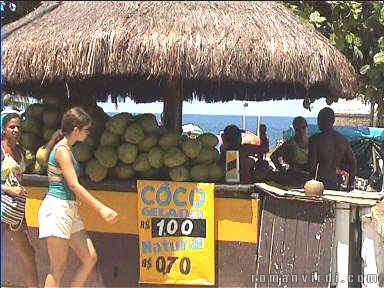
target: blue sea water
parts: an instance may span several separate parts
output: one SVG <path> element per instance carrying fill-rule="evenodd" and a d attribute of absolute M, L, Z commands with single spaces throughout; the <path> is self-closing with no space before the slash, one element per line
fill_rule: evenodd
<path fill-rule="evenodd" d="M 210 132 L 217 135 L 227 126 L 231 124 L 237 125 L 240 128 L 242 128 L 242 115 L 213 115 L 191 114 L 183 114 L 183 125 L 191 123 L 200 126 L 204 132 Z M 295 117 L 264 116 L 266 117 L 261 117 L 261 123 L 267 125 L 267 132 L 269 139 L 270 147 L 274 147 L 276 144 L 276 140 L 283 139 L 283 131 L 288 129 Z M 245 120 L 245 129 L 257 134 L 257 124 L 258 118 L 255 116 L 246 116 Z M 316 124 L 316 118 L 312 117 L 308 117 L 307 120 L 308 124 Z M 155 114 L 158 120 L 160 120 L 160 114 Z M 107 113 L 113 115 L 117 113 Z"/>
<path fill-rule="evenodd" d="M 240 115 L 229 116 L 225 115 L 208 115 L 188 114 L 184 114 L 183 117 L 183 124 L 193 123 L 199 126 L 206 132 L 210 132 L 215 134 L 219 134 L 226 126 L 232 124 L 236 125 L 240 128 L 242 128 L 242 116 Z M 274 147 L 276 144 L 276 140 L 283 138 L 283 131 L 288 129 L 294 117 L 265 116 L 266 117 L 261 117 L 261 124 L 265 124 L 267 127 L 267 132 L 271 147 Z M 250 131 L 256 134 L 257 133 L 258 117 L 247 116 L 245 119 L 245 128 Z M 309 124 L 316 124 L 316 118 L 312 117 L 313 118 L 305 118 Z"/>

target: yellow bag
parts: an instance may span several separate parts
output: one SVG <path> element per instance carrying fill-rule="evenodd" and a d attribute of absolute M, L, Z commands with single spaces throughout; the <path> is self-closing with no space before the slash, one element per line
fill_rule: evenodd
<path fill-rule="evenodd" d="M 4 159 L 2 160 L 1 167 L 1 177 L 2 181 L 4 181 L 9 178 L 10 172 L 16 173 L 16 172 L 20 171 L 20 165 L 14 160 L 12 156 L 7 153 L 6 154 L 2 148 Z"/>

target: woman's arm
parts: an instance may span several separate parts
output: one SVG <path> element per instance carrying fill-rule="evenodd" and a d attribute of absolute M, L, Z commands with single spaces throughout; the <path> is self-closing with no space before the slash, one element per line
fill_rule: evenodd
<path fill-rule="evenodd" d="M 26 196 L 26 192 L 24 188 L 25 187 L 19 186 L 14 186 L 14 187 L 2 184 L 1 187 L 2 192 L 9 195 L 14 196 L 20 197 L 24 197 Z"/>
<path fill-rule="evenodd" d="M 82 201 L 101 214 L 102 217 L 108 222 L 113 222 L 117 216 L 117 213 L 102 203 L 90 194 L 79 182 L 73 164 L 72 157 L 69 151 L 64 147 L 62 146 L 57 148 L 55 158 L 63 172 L 63 175 L 67 185 L 80 199 Z"/>
<path fill-rule="evenodd" d="M 283 157 L 286 152 L 286 143 L 283 143 L 282 145 L 277 148 L 276 149 L 271 155 L 270 158 L 274 165 L 277 170 L 280 171 L 284 170 L 282 165 L 281 164 L 279 160 L 280 157 Z"/>
<path fill-rule="evenodd" d="M 265 144 L 263 144 L 259 146 L 251 144 L 243 144 L 242 143 L 241 148 L 244 152 L 246 154 L 249 156 L 252 156 L 256 154 L 263 153 L 267 153 L 269 149 L 268 148 Z"/>
<path fill-rule="evenodd" d="M 261 146 L 261 153 L 265 154 L 269 152 L 269 139 L 267 137 L 263 137 L 262 139 L 261 137 L 262 142 L 260 148 Z"/>

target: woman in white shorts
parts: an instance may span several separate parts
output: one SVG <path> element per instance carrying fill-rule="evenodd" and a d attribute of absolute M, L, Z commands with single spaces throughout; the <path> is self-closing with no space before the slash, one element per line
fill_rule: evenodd
<path fill-rule="evenodd" d="M 45 280 L 45 287 L 58 287 L 65 271 L 69 246 L 73 249 L 81 260 L 81 265 L 76 272 L 70 284 L 71 287 L 80 287 L 84 285 L 97 260 L 97 255 L 93 244 L 84 229 L 84 225 L 78 214 L 78 202 L 77 198 L 97 211 L 106 222 L 111 224 L 117 222 L 117 213 L 96 199 L 79 183 L 78 176 L 81 168 L 71 152 L 71 146 L 78 141 L 82 142 L 88 137 L 91 121 L 90 117 L 82 108 L 72 108 L 65 113 L 62 120 L 61 128 L 52 137 L 47 146 L 48 166 L 47 171 L 49 183 L 48 193 L 43 201 L 38 213 L 39 223 L 39 238 L 46 238 L 50 264 L 50 271 Z"/>

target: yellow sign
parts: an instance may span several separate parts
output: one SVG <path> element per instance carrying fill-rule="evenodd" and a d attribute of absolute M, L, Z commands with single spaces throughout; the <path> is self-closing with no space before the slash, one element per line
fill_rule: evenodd
<path fill-rule="evenodd" d="M 226 152 L 226 182 L 236 183 L 240 182 L 240 176 L 239 155 L 239 151 L 237 150 L 229 150 L 227 151 Z"/>
<path fill-rule="evenodd" d="M 214 285 L 215 279 L 214 240 L 214 184 L 202 183 L 176 182 L 152 181 L 138 180 L 137 184 L 138 196 L 138 220 L 140 264 L 140 283 L 164 284 L 209 285 Z"/>

